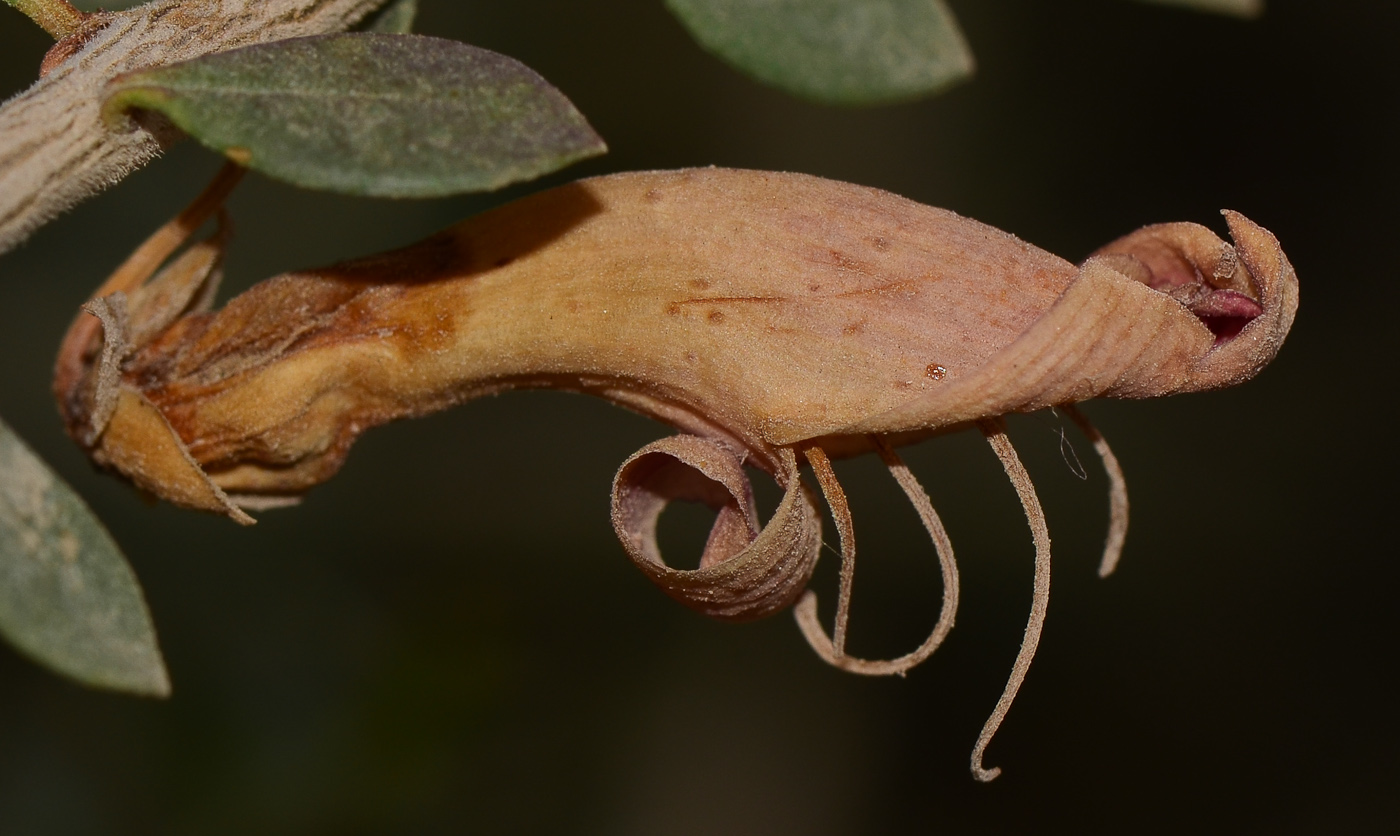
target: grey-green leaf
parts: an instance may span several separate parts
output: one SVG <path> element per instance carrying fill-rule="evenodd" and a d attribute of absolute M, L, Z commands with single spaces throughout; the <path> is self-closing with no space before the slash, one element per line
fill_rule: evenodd
<path fill-rule="evenodd" d="M 1142 2 L 1183 7 L 1201 11 L 1229 15 L 1244 18 L 1256 18 L 1263 13 L 1265 4 L 1263 0 L 1141 0 Z"/>
<path fill-rule="evenodd" d="M 154 109 L 208 146 L 242 164 L 296 185 L 351 194 L 393 197 L 427 197 L 494 189 L 545 174 L 606 150 L 606 146 L 565 96 L 526 66 L 509 57 L 453 41 L 422 36 L 357 33 L 300 38 L 238 49 L 118 77 L 109 85 L 106 105 L 109 121 L 120 121 L 119 113 L 131 107 Z"/>
<path fill-rule="evenodd" d="M 418 0 L 391 0 L 378 11 L 370 14 L 357 29 L 361 31 L 394 34 L 406 34 L 411 32 L 418 8 Z"/>
<path fill-rule="evenodd" d="M 851 105 L 879 104 L 908 100 L 934 93 L 968 78 L 975 68 L 972 54 L 951 11 L 942 0 L 666 0 L 667 5 L 703 46 L 745 73 L 796 95 L 823 103 Z"/>
<path fill-rule="evenodd" d="M 0 635 L 33 659 L 84 684 L 153 696 L 167 696 L 171 689 L 145 602 L 135 575 L 106 530 L 78 496 L 0 421 Z"/>

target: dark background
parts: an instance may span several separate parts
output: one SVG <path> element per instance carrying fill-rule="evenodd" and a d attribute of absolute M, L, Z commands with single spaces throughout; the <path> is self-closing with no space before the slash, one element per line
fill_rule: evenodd
<path fill-rule="evenodd" d="M 1072 260 L 1143 223 L 1192 219 L 1224 232 L 1217 209 L 1239 209 L 1277 234 L 1302 278 L 1302 305 L 1292 336 L 1274 365 L 1241 389 L 1155 401 L 1089 404 L 1128 472 L 1134 516 L 1122 568 L 1106 582 L 1094 575 L 1106 516 L 1105 483 L 1084 442 L 1087 483 L 1064 464 L 1054 415 L 1013 418 L 1011 430 L 1045 501 L 1056 548 L 1054 594 L 1039 657 L 987 760 L 1006 772 L 989 786 L 968 777 L 967 755 L 1015 656 L 1030 598 L 1032 548 L 1013 493 L 983 441 L 968 433 L 929 441 L 907 453 L 951 529 L 963 572 L 963 610 L 946 646 L 906 679 L 870 680 L 828 669 L 808 650 L 788 615 L 741 627 L 711 623 L 668 600 L 628 564 L 607 523 L 608 485 L 618 462 L 666 429 L 601 402 L 557 393 L 517 393 L 367 434 L 338 478 L 253 528 L 142 501 L 124 484 L 94 472 L 62 433 L 47 387 L 52 354 L 76 307 L 125 253 L 200 189 L 219 161 L 189 142 L 0 259 L 0 411 L 92 504 L 125 549 L 145 586 L 176 689 L 167 703 L 83 690 L 0 648 L 0 834 L 676 833 L 1385 832 L 1400 814 L 1397 711 L 1394 397 L 1397 194 L 1398 5 L 1374 0 L 1278 0 L 1253 24 L 1120 0 L 954 0 L 979 62 L 977 79 L 931 101 L 871 110 L 821 109 L 755 84 L 703 53 L 656 0 L 424 0 L 419 29 L 516 55 L 561 87 L 612 146 L 608 156 L 500 194 L 426 202 L 365 201 L 303 192 L 253 176 L 233 199 L 232 290 L 282 271 L 401 245 L 480 209 L 578 175 L 707 164 L 801 171 L 876 186 L 987 221 Z M 933 623 L 939 592 L 932 551 L 896 488 L 872 460 L 841 463 L 863 551 L 853 615 L 853 652 L 889 656 L 913 647 Z M 48 40 L 17 13 L 0 12 L 0 96 L 30 81 Z M 828 552 L 815 584 L 831 604 L 835 561 Z"/>

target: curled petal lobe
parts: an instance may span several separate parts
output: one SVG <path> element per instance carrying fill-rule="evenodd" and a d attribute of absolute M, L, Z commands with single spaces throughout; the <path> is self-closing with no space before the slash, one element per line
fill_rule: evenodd
<path fill-rule="evenodd" d="M 614 480 L 612 511 L 613 525 L 632 562 L 668 595 L 695 610 L 723 620 L 744 621 L 763 617 L 788 607 L 804 589 L 817 560 L 820 546 L 820 523 L 812 497 L 798 476 L 795 455 L 789 450 L 781 451 L 777 479 L 786 491 L 772 519 L 760 531 L 749 481 L 732 449 L 719 442 L 683 434 L 658 441 L 637 452 L 622 465 Z M 701 501 L 718 512 L 698 568 L 690 571 L 666 565 L 655 539 L 659 513 L 673 500 Z"/>

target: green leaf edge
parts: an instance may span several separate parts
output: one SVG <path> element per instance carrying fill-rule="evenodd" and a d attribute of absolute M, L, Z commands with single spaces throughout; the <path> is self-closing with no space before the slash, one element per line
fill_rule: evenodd
<path fill-rule="evenodd" d="M 976 62 L 971 48 L 951 9 L 941 0 L 935 0 L 947 15 L 956 46 L 955 61 L 961 65 L 957 73 L 920 90 L 884 96 L 830 96 L 807 89 L 791 86 L 781 81 L 765 77 L 749 67 L 725 54 L 692 26 L 690 22 L 670 0 L 664 0 L 664 5 L 703 49 L 712 55 L 750 78 L 800 99 L 822 105 L 844 107 L 869 107 L 902 104 L 938 95 L 972 78 L 976 69 Z"/>
<path fill-rule="evenodd" d="M 87 520 L 100 544 L 99 548 L 109 551 L 116 572 L 124 575 L 131 585 L 155 665 L 154 670 L 148 670 L 143 677 L 96 675 L 71 668 L 65 660 L 52 658 L 8 631 L 0 620 L 0 636 L 20 654 L 53 672 L 86 686 L 147 697 L 166 698 L 171 695 L 171 682 L 159 645 L 147 602 L 136 575 L 115 541 L 96 515 L 76 491 L 43 461 L 4 420 L 0 418 L 0 443 L 11 442 L 20 455 L 30 460 L 51 483 L 52 488 L 71 503 L 72 510 Z M 9 558 L 0 552 L 0 562 Z"/>

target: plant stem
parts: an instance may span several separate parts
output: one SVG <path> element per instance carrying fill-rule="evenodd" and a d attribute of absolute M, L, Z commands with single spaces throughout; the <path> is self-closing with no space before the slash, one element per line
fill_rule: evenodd
<path fill-rule="evenodd" d="M 88 15 L 77 9 L 66 0 L 4 0 L 9 4 L 25 14 L 57 40 L 76 32 Z"/>
<path fill-rule="evenodd" d="M 0 105 L 0 256 L 62 211 L 110 185 L 147 162 L 180 136 L 169 125 L 148 124 L 129 131 L 112 131 L 100 119 L 106 83 L 123 72 L 167 64 L 238 46 L 345 30 L 383 4 L 384 0 L 154 0 L 128 10 L 110 12 L 83 50 L 27 89 Z M 17 6 L 37 0 L 3 0 Z"/>

